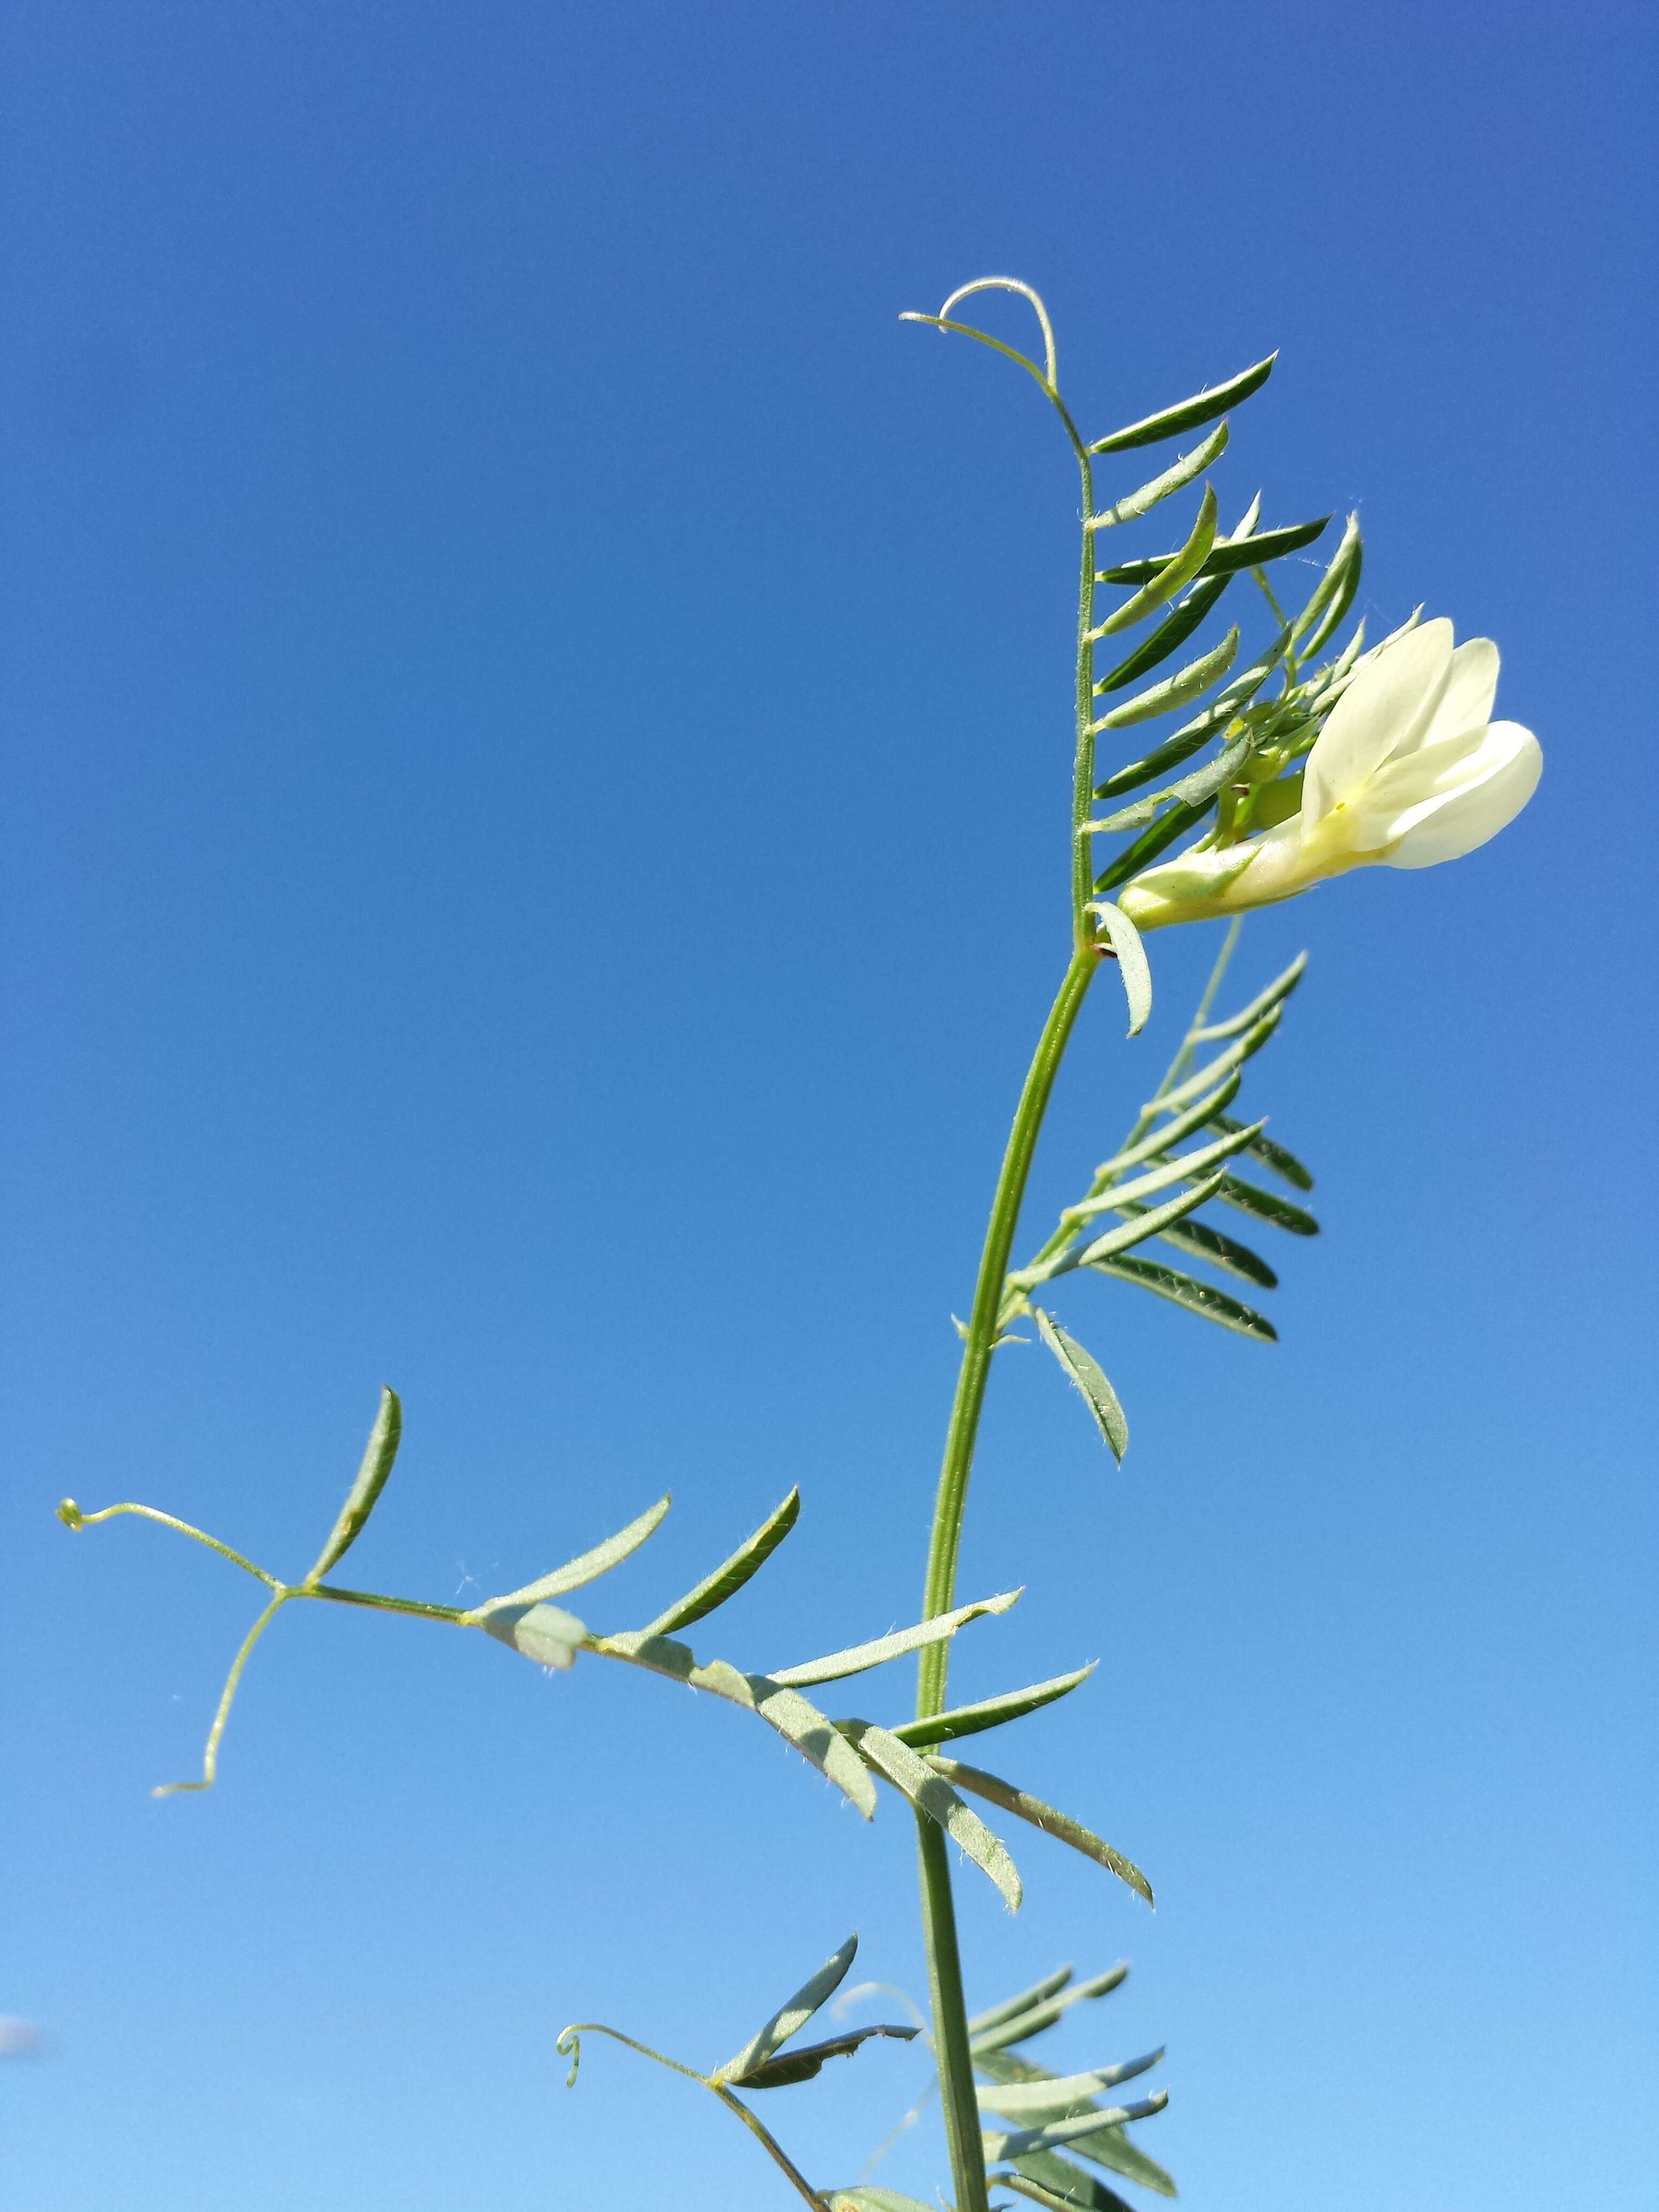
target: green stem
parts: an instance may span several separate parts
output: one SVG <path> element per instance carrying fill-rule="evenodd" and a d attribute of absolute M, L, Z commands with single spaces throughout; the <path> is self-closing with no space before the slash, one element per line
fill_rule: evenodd
<path fill-rule="evenodd" d="M 1090 524 L 1093 508 L 1092 469 L 1090 458 L 1067 416 L 1063 417 L 1079 460 L 1083 510 L 1082 547 L 1076 672 L 1076 732 L 1072 824 L 1072 868 L 1074 936 L 1079 946 L 1091 936 L 1085 910 L 1093 891 L 1091 842 L 1084 830 L 1092 814 L 1096 742 L 1092 732 L 1094 651 L 1092 639 L 1097 550 Z"/>
<path fill-rule="evenodd" d="M 711 2081 L 708 2085 L 717 2098 L 740 2118 L 762 2143 L 802 2198 L 817 2212 L 825 2212 L 824 2198 L 812 2189 L 775 2140 L 754 2113 L 724 2086 Z"/>
<path fill-rule="evenodd" d="M 989 2212 L 979 2111 L 968 2027 L 947 1839 L 939 1825 L 917 1814 L 918 1846 L 923 1924 L 934 2027 L 934 2044 L 948 2149 L 960 2212 Z"/>
<path fill-rule="evenodd" d="M 1083 507 L 1075 702 L 1076 728 L 1070 851 L 1073 952 L 1026 1076 L 996 1185 L 951 1415 L 930 1538 L 922 1617 L 930 1619 L 951 1608 L 954 1600 L 967 1494 L 1014 1237 L 1036 1145 L 1056 1077 L 1086 993 L 1101 961 L 1087 909 L 1093 892 L 1089 841 L 1079 833 L 1091 814 L 1094 774 L 1092 625 L 1097 557 L 1091 532 L 1092 477 L 1089 454 L 1054 386 L 1052 363 L 1043 387 L 1061 421 L 1079 465 Z M 917 1816 L 922 1913 L 942 2100 L 958 2212 L 988 2212 L 988 2196 L 969 2044 L 949 1856 L 943 1831 L 920 1812 Z M 948 1641 L 924 1651 L 919 1671 L 917 1717 L 928 1717 L 944 1710 L 949 1666 Z"/>
<path fill-rule="evenodd" d="M 218 1539 L 175 1516 L 155 1508 L 135 1503 L 118 1503 L 91 1513 L 81 1514 L 72 1525 L 88 1528 L 118 1515 L 134 1514 L 182 1533 L 232 1562 L 273 1590 L 283 1590 L 286 1587 L 276 1577 Z"/>
<path fill-rule="evenodd" d="M 1158 1117 L 1158 1103 L 1188 1071 L 1194 1054 L 1194 1034 L 1204 1025 L 1237 942 L 1243 917 L 1234 916 L 1202 996 L 1178 1051 L 1152 1098 L 1118 1148 L 1120 1153 L 1129 1150 L 1148 1134 Z M 1079 1238 L 1078 1224 L 1063 1218 L 1027 1266 L 1039 1268 Z M 1085 1193 L 1085 1201 L 1102 1195 L 1118 1177 L 1109 1167 L 1097 1171 Z M 1020 1304 L 1018 1296 L 1012 1292 L 1005 1301 L 1001 1320 L 1004 1327 Z"/>
<path fill-rule="evenodd" d="M 562 2054 L 573 2055 L 574 2062 L 566 2086 L 574 2086 L 580 2057 L 580 2037 L 584 2033 L 599 2033 L 707 2088 L 743 2122 L 761 2143 L 814 2212 L 825 2212 L 824 2198 L 813 2190 L 757 2117 L 719 2080 L 705 2075 L 603 2023 L 586 2021 L 573 2023 L 562 2031 L 556 2047 Z"/>
<path fill-rule="evenodd" d="M 151 1793 L 155 1797 L 210 1790 L 216 1780 L 218 1750 L 242 1673 L 253 1648 L 280 1607 L 299 1593 L 287 1588 L 279 1588 L 248 1632 L 232 1663 L 211 1727 L 204 1752 L 202 1780 L 161 1785 Z"/>
<path fill-rule="evenodd" d="M 289 1594 L 297 1597 L 309 1597 L 457 1624 L 465 1624 L 468 1616 L 463 1610 L 323 1583 L 298 1585 Z"/>
<path fill-rule="evenodd" d="M 996 1186 L 951 1412 L 930 1540 L 923 1615 L 930 1619 L 952 1606 L 969 1479 L 1012 1247 L 1035 1149 L 1055 1078 L 1099 957 L 1092 945 L 1079 945 L 1073 954 L 1026 1077 Z M 988 2212 L 988 2201 L 968 2032 L 949 1857 L 944 1832 L 925 1814 L 917 1814 L 922 1912 L 943 2107 L 959 2212 Z M 929 1647 L 921 1655 L 917 1705 L 919 1718 L 945 1710 L 949 1640 Z"/>
<path fill-rule="evenodd" d="M 1044 1026 L 1024 1085 L 997 1182 L 965 1339 L 938 1490 L 929 1547 L 922 1617 L 930 1620 L 953 1606 L 961 1537 L 972 1463 L 995 1340 L 997 1318 L 1013 1239 L 1037 1139 L 1060 1063 L 1091 981 L 1099 967 L 1099 954 L 1091 945 L 1076 950 Z M 947 1640 L 927 1647 L 921 1655 L 917 1707 L 918 1718 L 944 1711 L 950 1647 Z"/>

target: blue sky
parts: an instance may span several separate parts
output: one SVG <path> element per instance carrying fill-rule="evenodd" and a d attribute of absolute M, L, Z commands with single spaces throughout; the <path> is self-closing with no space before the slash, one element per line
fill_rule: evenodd
<path fill-rule="evenodd" d="M 352 1555 L 363 1582 L 437 1600 L 510 1586 L 639 1511 L 665 1487 L 675 1512 L 654 1543 L 589 1598 L 599 1626 L 621 1626 L 694 1580 L 796 1482 L 802 1522 L 766 1575 L 720 1620 L 717 1650 L 777 1664 L 912 1618 L 953 1360 L 1013 1089 L 1065 953 L 1064 870 L 1075 487 L 1030 386 L 1003 364 L 900 325 L 967 276 L 1012 270 L 1040 285 L 1059 323 L 1062 374 L 1092 432 L 1283 349 L 1217 477 L 1224 511 L 1264 489 L 1272 520 L 1358 504 L 1370 555 L 1361 601 L 1375 630 L 1423 601 L 1504 653 L 1499 708 L 1540 733 L 1546 777 L 1502 839 L 1454 867 L 1370 872 L 1261 918 L 1245 932 L 1240 992 L 1312 952 L 1283 1035 L 1246 1094 L 1317 1170 L 1323 1236 L 1276 1254 L 1281 1345 L 1264 1352 L 1104 1283 L 1062 1306 L 1118 1382 L 1135 1431 L 1115 1474 L 1079 1405 L 1036 1352 L 1006 1355 L 974 1493 L 963 1589 L 1026 1585 L 1016 1613 L 964 1640 L 965 1692 L 1099 1659 L 1085 1693 L 1010 1738 L 999 1763 L 1068 1801 L 1148 1869 L 1158 1911 L 1036 1838 L 1018 1920 L 963 1881 L 971 1997 L 1127 1954 L 1135 1972 L 1053 2056 L 1078 2065 L 1169 2041 L 1170 2111 L 1146 2134 L 1196 2212 L 1634 2212 L 1653 2202 L 1654 1642 L 1650 388 L 1654 36 L 1626 7 L 15 5 L 6 13 L 3 401 L 7 2011 L 40 2021 L 41 2056 L 3 2073 L 12 2202 L 33 2212 L 418 2212 L 464 2197 L 593 2209 L 783 2201 L 752 2148 L 713 2105 L 595 2047 L 573 2095 L 552 2052 L 568 2017 L 597 2017 L 712 2063 L 855 1925 L 860 1972 L 918 1990 L 910 1835 L 893 1801 L 873 1827 L 766 1735 L 664 1686 L 589 1662 L 550 1680 L 481 1638 L 320 1608 L 284 1617 L 250 1669 L 216 1793 L 155 1803 L 151 1784 L 191 1771 L 252 1588 L 221 1562 L 134 1521 L 71 1537 L 51 1518 L 63 1494 L 149 1499 L 301 1571 L 355 1465 L 382 1379 L 403 1392 L 406 1442 L 373 1528 Z M 1206 932 L 1155 941 L 1158 1004 L 1132 1047 L 1109 992 L 1091 1005 L 1033 1186 L 1033 1223 L 1073 1195 L 1160 1071 L 1212 949 Z M 915 2092 L 923 2063 L 893 2046 L 780 2094 L 772 2117 L 823 2181 L 844 2183 Z M 921 2197 L 944 2176 L 926 2130 L 882 2169 Z"/>

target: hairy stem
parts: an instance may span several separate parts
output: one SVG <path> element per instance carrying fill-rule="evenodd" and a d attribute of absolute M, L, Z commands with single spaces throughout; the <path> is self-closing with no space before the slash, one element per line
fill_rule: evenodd
<path fill-rule="evenodd" d="M 252 1650 L 277 1611 L 297 1593 L 287 1588 L 279 1588 L 252 1626 L 233 1661 L 207 1740 L 201 1780 L 161 1785 L 151 1793 L 156 1797 L 210 1790 L 216 1779 L 218 1749 L 242 1674 Z"/>
<path fill-rule="evenodd" d="M 1091 815 L 1094 775 L 1092 629 L 1096 554 L 1090 523 L 1094 497 L 1089 455 L 1055 390 L 1048 390 L 1079 460 L 1083 503 L 1076 690 L 1076 731 L 1070 854 L 1073 953 L 1024 1081 L 995 1188 L 951 1415 L 930 1538 L 922 1617 L 947 1612 L 953 1603 L 969 1480 L 1013 1241 L 1036 1145 L 1056 1077 L 1100 957 L 1087 908 L 1093 891 L 1088 841 L 1078 833 Z M 987 2212 L 988 2199 L 968 2031 L 949 1855 L 942 1830 L 921 1814 L 917 1815 L 922 1914 L 946 2132 L 959 2212 Z M 944 1710 L 949 1666 L 949 1644 L 940 1643 L 922 1654 L 918 1684 L 917 1717 L 928 1717 Z"/>
<path fill-rule="evenodd" d="M 959 1549 L 972 1463 L 988 1378 L 1002 1290 L 1035 1150 L 1057 1073 L 1100 957 L 1091 945 L 1075 951 L 1046 1022 L 1024 1082 L 996 1184 L 950 1420 L 931 1533 L 922 1616 L 929 1620 L 949 1610 L 954 1603 Z M 927 1646 L 921 1656 L 917 1717 L 928 1717 L 944 1710 L 949 1662 L 949 1642 Z"/>
<path fill-rule="evenodd" d="M 708 2083 L 716 2097 L 739 2118 L 761 2142 L 800 2196 L 817 2212 L 825 2212 L 825 2200 L 808 2183 L 752 2111 L 721 2084 Z"/>
<path fill-rule="evenodd" d="M 1092 638 L 1097 553 L 1094 535 L 1090 527 L 1093 506 L 1091 461 L 1067 416 L 1063 417 L 1079 465 L 1083 518 L 1076 677 L 1076 738 L 1072 822 L 1072 870 L 1074 938 L 1080 947 L 1092 934 L 1085 911 L 1092 892 L 1092 848 L 1084 829 L 1092 813 L 1095 755 L 1093 721 L 1094 650 Z"/>
<path fill-rule="evenodd" d="M 923 1925 L 934 2027 L 934 2044 L 948 2149 L 960 2212 L 986 2212 L 988 2202 L 979 2112 L 969 2044 L 947 1838 L 943 1830 L 931 1820 L 917 1814 L 918 1845 Z"/>
<path fill-rule="evenodd" d="M 77 1512 L 70 1525 L 78 1528 L 93 1526 L 118 1515 L 134 1514 L 182 1533 L 232 1562 L 274 1591 L 285 1589 L 280 1580 L 218 1539 L 172 1515 L 143 1504 L 118 1503 L 87 1515 Z M 60 1507 L 60 1516 L 68 1510 Z"/>
<path fill-rule="evenodd" d="M 398 1613 L 403 1615 L 465 1625 L 468 1617 L 461 1609 L 320 1583 L 297 1586 L 290 1595 Z"/>

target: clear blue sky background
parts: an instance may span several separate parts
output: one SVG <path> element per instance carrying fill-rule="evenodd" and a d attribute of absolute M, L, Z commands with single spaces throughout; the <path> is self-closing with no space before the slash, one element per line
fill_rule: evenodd
<path fill-rule="evenodd" d="M 1273 521 L 1358 502 L 1371 553 L 1361 598 L 1375 628 L 1421 601 L 1503 644 L 1501 709 L 1538 729 L 1547 780 L 1524 819 L 1479 856 L 1425 875 L 1377 871 L 1330 888 L 1248 931 L 1240 980 L 1254 987 L 1304 943 L 1311 975 L 1249 1099 L 1320 1175 L 1317 1243 L 1279 1246 L 1283 1345 L 1268 1352 L 1101 1283 L 1063 1310 L 1116 1377 L 1135 1425 L 1114 1476 L 1077 1402 L 1039 1352 L 1009 1353 L 988 1423 L 964 1565 L 969 1591 L 1023 1582 L 1018 1611 L 970 1632 L 955 1680 L 973 1695 L 1097 1656 L 1080 1696 L 991 1761 L 1063 1790 L 1154 1875 L 1151 1917 L 1126 1891 L 1027 1833 L 1017 1921 L 965 1873 L 972 1996 L 986 2002 L 1055 1963 L 1134 1959 L 1131 1982 L 1051 2046 L 1097 2063 L 1168 2039 L 1174 2096 L 1147 2133 L 1196 2212 L 1637 2212 L 1654 2203 L 1655 1681 L 1651 973 L 1654 37 L 1634 5 L 89 5 L 7 9 L 3 38 L 6 2010 L 40 2021 L 41 2056 L 0 2073 L 9 2203 L 21 2212 L 423 2212 L 459 2200 L 601 2210 L 773 2205 L 775 2179 L 718 2110 L 619 2051 L 566 2095 L 553 2039 L 572 2016 L 605 2018 L 711 2063 L 854 1925 L 864 1973 L 918 1989 L 907 1820 L 890 1799 L 866 1830 L 769 1734 L 708 1701 L 585 1662 L 551 1681 L 483 1639 L 318 1607 L 280 1622 L 247 1676 L 216 1793 L 156 1803 L 198 1758 L 252 1589 L 229 1567 L 131 1521 L 72 1539 L 52 1504 L 152 1499 L 299 1573 L 354 1468 L 382 1378 L 405 1395 L 408 1439 L 358 1579 L 437 1599 L 510 1587 L 674 1489 L 664 1532 L 583 1607 L 601 1627 L 643 1619 L 697 1576 L 798 1480 L 800 1529 L 702 1647 L 781 1663 L 911 1618 L 963 1306 L 1013 1089 L 1065 951 L 1063 887 L 1075 487 L 1040 400 L 1012 369 L 902 325 L 960 280 L 1012 270 L 1047 293 L 1066 384 L 1096 433 L 1283 347 L 1273 383 L 1237 417 L 1223 505 L 1261 485 Z M 1208 933 L 1157 943 L 1158 1011 L 1133 1048 L 1109 990 L 1091 1007 L 1044 1146 L 1034 1220 L 1073 1194 L 1164 1061 Z M 853 2179 L 924 2063 L 891 2046 L 772 2108 L 812 2172 Z M 943 2163 L 925 2130 L 883 2176 L 930 2197 Z M 908 1669 L 855 1705 L 901 1713 Z"/>

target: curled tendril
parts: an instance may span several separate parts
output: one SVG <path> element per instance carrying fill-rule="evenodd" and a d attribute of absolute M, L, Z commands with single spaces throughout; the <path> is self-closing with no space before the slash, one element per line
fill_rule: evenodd
<path fill-rule="evenodd" d="M 939 320 L 949 317 L 952 307 L 963 300 L 976 293 L 989 289 L 1005 290 L 1026 299 L 1032 306 L 1039 322 L 1044 341 L 1044 369 L 1042 379 L 1051 391 L 1058 389 L 1056 347 L 1050 319 L 1042 298 L 1034 289 L 1020 280 L 998 276 L 975 280 L 959 288 L 946 301 L 939 312 Z"/>

